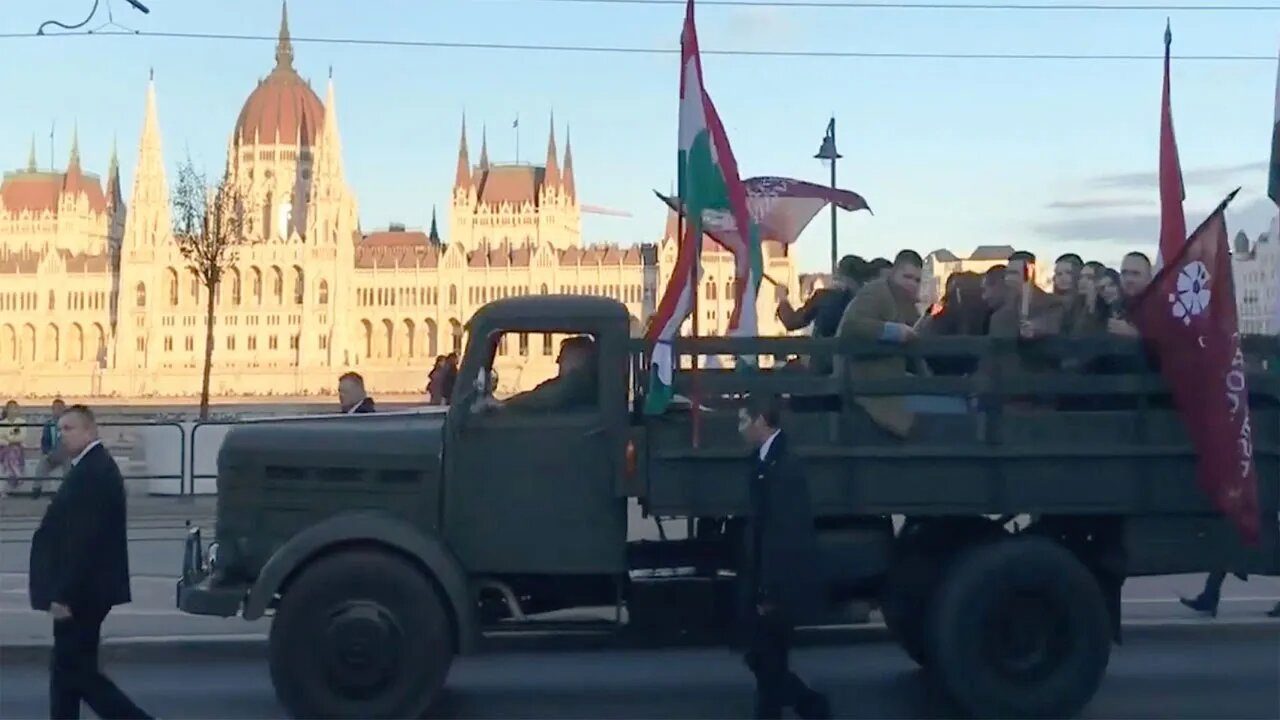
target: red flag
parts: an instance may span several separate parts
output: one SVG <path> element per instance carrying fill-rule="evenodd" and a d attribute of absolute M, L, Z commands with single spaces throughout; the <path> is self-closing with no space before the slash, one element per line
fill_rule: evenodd
<path fill-rule="evenodd" d="M 1245 361 L 1241 348 L 1236 302 L 1224 210 L 1238 190 L 1224 200 L 1159 272 L 1131 307 L 1131 319 L 1154 351 L 1197 453 L 1197 475 L 1200 486 L 1213 502 L 1235 525 L 1247 543 L 1257 545 L 1260 526 L 1257 474 L 1253 459 L 1252 432 Z"/>
<path fill-rule="evenodd" d="M 1171 28 L 1167 24 L 1165 38 L 1164 74 L 1162 98 L 1158 180 L 1161 212 L 1161 225 L 1156 267 L 1162 266 L 1164 260 L 1177 254 L 1187 240 L 1186 220 L 1183 205 L 1185 193 L 1173 124 L 1171 105 L 1170 53 L 1171 47 Z"/>

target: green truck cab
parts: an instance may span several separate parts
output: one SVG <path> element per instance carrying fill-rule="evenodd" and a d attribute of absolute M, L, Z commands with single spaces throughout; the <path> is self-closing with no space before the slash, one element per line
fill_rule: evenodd
<path fill-rule="evenodd" d="M 254 620 L 271 614 L 269 670 L 281 703 L 295 717 L 416 717 L 427 711 L 444 685 L 454 656 L 482 650 L 493 633 L 597 632 L 618 636 L 724 638 L 734 611 L 734 574 L 750 459 L 736 432 L 738 409 L 749 392 L 770 392 L 791 397 L 786 426 L 809 477 L 833 611 L 854 600 L 878 604 L 890 634 L 915 661 L 933 671 L 961 708 L 973 716 L 1063 716 L 1076 714 L 1095 694 L 1120 631 L 1120 587 L 1125 577 L 1228 569 L 1279 573 L 1280 395 L 1274 373 L 1252 376 L 1254 446 L 1264 519 L 1262 545 L 1246 548 L 1196 488 L 1194 455 L 1176 413 L 1158 400 L 1164 384 L 1152 373 L 1091 375 L 1065 370 L 1021 374 L 857 380 L 781 368 L 747 372 L 701 369 L 677 371 L 676 390 L 706 406 L 694 414 L 686 403 L 654 417 L 642 414 L 646 361 L 624 306 L 603 297 L 537 296 L 496 300 L 475 313 L 450 408 L 247 423 L 228 432 L 219 454 L 217 522 L 207 548 L 198 527 L 190 532 L 176 602 L 183 612 Z M 523 351 L 551 353 L 551 335 L 590 335 L 596 342 L 596 403 L 524 413 L 485 407 L 493 356 L 505 334 Z M 865 355 L 890 352 L 959 356 L 1019 351 L 985 337 L 921 341 L 908 349 L 795 337 L 680 340 L 677 355 Z M 848 397 L 909 394 L 961 394 L 981 401 L 969 415 L 921 416 L 907 440 L 887 435 Z M 1134 347 L 1044 341 L 1036 353 L 1136 355 Z M 684 537 L 635 538 L 661 519 L 686 521 Z M 1248 339 L 1247 352 L 1275 355 L 1275 338 Z"/>

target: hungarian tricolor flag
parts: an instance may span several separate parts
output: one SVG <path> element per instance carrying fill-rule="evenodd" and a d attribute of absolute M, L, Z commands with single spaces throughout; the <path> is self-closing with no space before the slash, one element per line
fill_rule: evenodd
<path fill-rule="evenodd" d="M 1256 470 L 1253 458 L 1252 431 L 1245 360 L 1241 347 L 1230 251 L 1224 212 L 1236 193 L 1231 193 L 1197 229 L 1177 253 L 1168 255 L 1167 263 L 1130 308 L 1130 317 L 1155 354 L 1196 452 L 1198 482 L 1216 508 L 1232 521 L 1248 544 L 1258 544 L 1261 524 Z"/>
<path fill-rule="evenodd" d="M 1174 130 L 1171 106 L 1171 27 L 1167 23 L 1165 37 L 1164 73 L 1162 97 L 1158 179 L 1161 215 L 1161 224 L 1156 267 L 1161 267 L 1165 259 L 1174 257 L 1186 242 L 1187 233 L 1184 209 L 1185 191 Z"/>
<path fill-rule="evenodd" d="M 675 267 L 646 334 L 650 351 L 651 375 L 645 410 L 649 413 L 661 413 L 671 401 L 674 366 L 672 343 L 693 307 L 698 281 L 701 276 L 700 263 L 704 216 L 729 216 L 737 228 L 748 228 L 747 232 L 738 234 L 741 246 L 733 249 L 737 261 L 737 304 L 730 322 L 731 334 L 756 334 L 755 299 L 763 271 L 758 232 L 752 229 L 745 190 L 739 178 L 736 162 L 720 119 L 704 87 L 694 17 L 694 1 L 688 0 L 683 31 L 679 110 L 678 193 L 686 210 L 686 220 Z"/>

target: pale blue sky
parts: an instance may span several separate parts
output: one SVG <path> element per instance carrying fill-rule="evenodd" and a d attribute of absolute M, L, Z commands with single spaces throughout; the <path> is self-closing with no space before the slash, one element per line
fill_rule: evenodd
<path fill-rule="evenodd" d="M 778 174 L 824 182 L 827 170 L 813 157 L 830 113 L 838 117 L 842 186 L 865 194 L 877 214 L 841 217 L 841 251 L 886 256 L 901 247 L 966 253 L 979 243 L 1008 243 L 1046 254 L 1070 250 L 1111 262 L 1132 245 L 1151 250 L 1157 230 L 1155 189 L 1161 62 L 1108 62 L 732 57 L 705 57 L 705 81 L 725 120 L 743 175 Z M 515 160 L 514 117 L 520 115 L 522 160 L 542 160 L 550 110 L 554 109 L 562 148 L 565 122 L 571 124 L 579 191 L 585 203 L 631 211 L 633 219 L 585 217 L 586 240 L 628 243 L 657 239 L 664 215 L 650 189 L 667 189 L 675 172 L 677 55 L 586 54 L 356 46 L 296 43 L 296 65 L 323 98 L 327 68 L 333 66 L 346 169 L 366 231 L 394 221 L 425 227 L 436 204 L 444 214 L 453 174 L 461 112 L 466 109 L 474 144 L 485 122 L 494 160 Z M 196 161 L 217 170 L 242 101 L 273 65 L 273 42 L 102 37 L 3 39 L 5 109 L 0 115 L 0 165 L 19 169 L 35 132 L 40 163 L 49 164 L 49 122 L 56 121 L 55 162 L 65 164 L 72 125 L 78 123 L 85 169 L 103 172 L 113 137 L 118 137 L 126 189 L 132 181 L 148 68 L 154 66 L 166 160 L 171 168 L 188 148 Z M 1175 54 L 1275 56 L 1280 37 L 1280 12 L 1009 12 L 701 7 L 698 12 L 703 49 L 1139 54 L 1160 54 L 1166 14 L 1172 17 Z M 293 36 L 559 45 L 678 46 L 682 6 L 551 4 L 522 0 L 292 0 L 289 7 Z M 1174 62 L 1174 110 L 1188 189 L 1188 224 L 1192 226 L 1232 187 L 1245 185 L 1234 220 L 1254 234 L 1274 211 L 1263 199 L 1277 62 Z M 135 13 L 123 0 L 110 0 L 117 23 L 142 31 L 275 35 L 280 12 L 278 0 L 149 0 L 151 15 Z M 79 22 L 92 0 L 6 3 L 0 33 L 32 32 L 43 19 Z M 823 217 L 802 237 L 798 255 L 805 270 L 824 269 L 829 228 Z"/>

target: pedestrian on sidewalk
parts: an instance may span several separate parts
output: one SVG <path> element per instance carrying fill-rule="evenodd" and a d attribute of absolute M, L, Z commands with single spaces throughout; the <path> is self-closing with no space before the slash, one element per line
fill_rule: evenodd
<path fill-rule="evenodd" d="M 20 414 L 18 403 L 12 399 L 6 403 L 1 420 L 3 427 L 3 435 L 0 439 L 0 471 L 5 477 L 6 483 L 0 495 L 6 495 L 18 488 L 19 480 L 23 474 L 25 461 L 24 448 L 26 437 L 25 421 Z"/>
<path fill-rule="evenodd" d="M 32 481 L 32 491 L 33 497 L 39 498 L 42 494 L 44 478 L 53 478 L 53 473 L 62 469 L 66 460 L 65 452 L 62 446 L 58 422 L 66 407 L 64 401 L 60 398 L 55 398 L 51 404 L 51 413 L 50 418 L 44 425 L 41 435 L 41 459 L 36 471 L 36 476 Z"/>
<path fill-rule="evenodd" d="M 79 719 L 82 700 L 101 718 L 143 719 L 151 717 L 124 694 L 98 667 L 101 627 L 112 607 L 131 602 L 124 481 L 117 465 L 99 439 L 94 413 L 84 405 L 73 405 L 60 416 L 59 429 L 71 466 L 30 542 L 29 592 L 32 609 L 51 613 L 54 639 L 50 671 L 50 717 L 54 720 Z"/>

